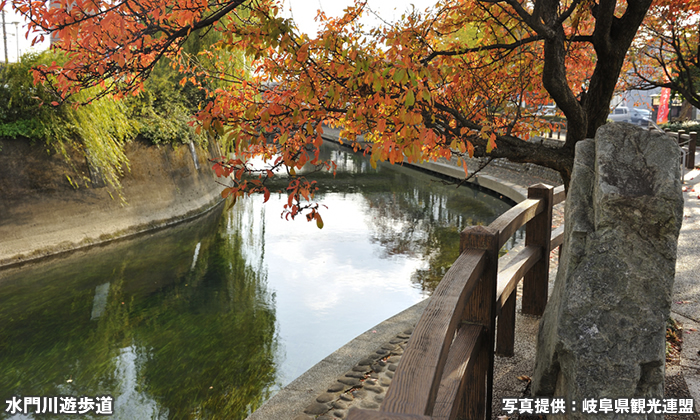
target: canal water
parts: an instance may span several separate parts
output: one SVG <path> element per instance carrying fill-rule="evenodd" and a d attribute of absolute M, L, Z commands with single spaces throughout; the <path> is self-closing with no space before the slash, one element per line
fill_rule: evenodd
<path fill-rule="evenodd" d="M 407 168 L 384 165 L 372 170 L 368 159 L 334 145 L 325 145 L 321 154 L 338 162 L 337 175 L 313 173 L 322 188 L 315 198 L 328 207 L 323 209 L 324 229 L 304 220 L 286 221 L 280 216 L 286 197 L 275 193 L 265 205 L 260 197 L 246 198 L 227 211 L 222 206 L 202 217 L 174 227 L 36 263 L 0 271 L 0 404 L 15 397 L 112 397 L 113 419 L 243 419 L 278 390 L 336 349 L 383 320 L 427 297 L 457 255 L 460 229 L 473 224 L 487 224 L 511 206 L 500 199 L 464 186 L 445 185 L 438 179 Z M 95 408 L 84 415 L 41 415 L 12 413 L 3 405 L 0 419 L 67 418 L 98 418 Z"/>

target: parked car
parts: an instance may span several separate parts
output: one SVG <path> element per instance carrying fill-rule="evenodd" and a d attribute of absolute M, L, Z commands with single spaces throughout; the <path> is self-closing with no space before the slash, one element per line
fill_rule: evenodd
<path fill-rule="evenodd" d="M 544 116 L 555 116 L 557 111 L 557 107 L 554 105 L 545 105 L 538 107 L 538 108 L 536 112 L 537 115 Z"/>
<path fill-rule="evenodd" d="M 641 118 L 636 124 L 640 126 L 645 128 L 658 130 L 660 131 L 664 131 L 659 127 L 658 127 L 652 119 L 648 118 Z"/>
<path fill-rule="evenodd" d="M 644 109 L 638 109 L 636 108 L 632 110 L 632 122 L 635 123 L 639 124 L 639 121 L 643 120 L 647 120 L 651 121 L 652 117 L 652 113 L 650 110 Z M 637 120 L 637 122 L 634 121 Z"/>
<path fill-rule="evenodd" d="M 609 115 L 607 119 L 616 122 L 627 122 L 639 125 L 646 126 L 649 124 L 645 121 L 651 121 L 651 111 L 643 109 L 634 108 L 630 108 L 622 106 L 617 106 Z"/>

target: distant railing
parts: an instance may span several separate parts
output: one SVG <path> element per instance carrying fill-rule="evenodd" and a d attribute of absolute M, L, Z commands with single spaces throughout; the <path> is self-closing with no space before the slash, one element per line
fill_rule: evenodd
<path fill-rule="evenodd" d="M 546 136 L 541 134 L 542 137 L 555 138 L 558 140 L 565 140 L 567 132 L 568 126 L 567 120 L 562 120 L 560 121 L 554 121 L 550 123 L 549 129 L 545 131 Z"/>
<path fill-rule="evenodd" d="M 523 279 L 522 313 L 542 316 L 547 302 L 548 290 L 550 250 L 561 245 L 563 241 L 563 226 L 552 231 L 552 206 L 565 200 L 564 187 L 553 187 L 539 184 L 528 188 L 528 198 L 502 215 L 488 226 L 470 226 L 461 233 L 460 244 L 461 253 L 433 293 L 430 301 L 412 334 L 379 411 L 352 409 L 347 420 L 457 419 L 490 419 L 493 382 L 494 352 L 504 356 L 512 356 L 514 351 L 516 292 L 518 282 Z M 503 268 L 499 270 L 498 257 L 499 249 L 524 224 L 526 228 L 525 247 Z M 498 317 L 498 336 L 494 335 Z"/>
<path fill-rule="evenodd" d="M 682 164 L 685 169 L 694 169 L 695 165 L 695 158 L 697 138 L 697 132 L 692 132 L 686 133 L 685 129 L 677 132 L 672 132 L 668 129 L 665 129 L 666 134 L 671 137 L 676 139 L 683 152 L 683 159 Z"/>

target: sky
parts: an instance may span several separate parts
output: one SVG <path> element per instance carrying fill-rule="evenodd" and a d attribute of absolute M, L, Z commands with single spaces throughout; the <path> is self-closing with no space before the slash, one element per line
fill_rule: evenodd
<path fill-rule="evenodd" d="M 354 4 L 354 0 L 283 0 L 283 13 L 285 17 L 292 17 L 302 31 L 313 37 L 318 29 L 318 25 L 314 20 L 319 9 L 325 12 L 327 16 L 338 16 L 342 13 L 344 9 Z M 411 1 L 391 0 L 368 0 L 369 9 L 381 17 L 384 21 L 392 22 L 400 19 L 401 15 L 412 9 L 412 4 L 418 10 L 422 11 L 435 4 L 437 0 L 415 0 Z M 382 21 L 368 13 L 362 20 L 366 26 L 378 26 Z"/>
<path fill-rule="evenodd" d="M 30 50 L 40 51 L 49 47 L 48 41 L 36 46 L 31 47 L 31 39 L 25 39 L 26 29 L 26 21 L 20 15 L 15 13 L 8 4 L 5 8 L 5 27 L 7 47 L 7 54 L 10 62 L 17 62 L 17 51 L 19 50 L 20 55 L 25 53 Z M 5 49 L 2 37 L 2 29 L 0 26 L 0 62 L 4 62 L 5 58 Z M 16 26 L 13 22 L 19 22 Z M 1 19 L 0 24 L 1 27 Z"/>
<path fill-rule="evenodd" d="M 291 17 L 295 20 L 302 31 L 314 37 L 319 26 L 314 20 L 319 9 L 323 10 L 327 16 L 339 16 L 343 10 L 354 3 L 352 0 L 280 0 L 283 4 L 283 13 L 285 17 Z M 5 18 L 6 26 L 8 58 L 11 63 L 17 61 L 17 49 L 21 55 L 30 50 L 31 41 L 25 38 L 26 30 L 26 21 L 19 15 L 14 13 L 9 4 L 5 8 L 6 13 Z M 411 5 L 415 5 L 416 9 L 422 10 L 435 4 L 437 0 L 415 0 L 411 1 L 391 0 L 368 0 L 368 7 L 386 21 L 396 21 L 407 11 L 411 10 Z M 380 20 L 369 14 L 363 18 L 363 23 L 367 26 L 375 26 L 380 24 Z M 5 53 L 2 37 L 2 32 L 0 27 L 0 62 L 4 61 Z M 39 51 L 49 47 L 49 42 L 45 42 L 31 49 Z M 13 22 L 20 22 L 15 26 Z"/>

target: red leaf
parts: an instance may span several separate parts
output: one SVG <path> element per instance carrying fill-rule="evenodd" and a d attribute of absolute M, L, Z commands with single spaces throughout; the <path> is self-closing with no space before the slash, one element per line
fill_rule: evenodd
<path fill-rule="evenodd" d="M 217 162 L 212 167 L 218 177 L 222 177 L 224 176 L 223 174 L 224 172 L 221 164 Z"/>

